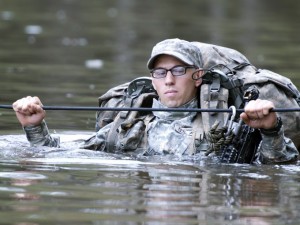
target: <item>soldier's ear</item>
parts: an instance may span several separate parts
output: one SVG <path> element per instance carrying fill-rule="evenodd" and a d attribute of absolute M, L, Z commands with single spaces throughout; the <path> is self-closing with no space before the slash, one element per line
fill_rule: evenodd
<path fill-rule="evenodd" d="M 195 87 L 199 87 L 202 83 L 202 79 L 201 78 L 195 81 Z"/>
<path fill-rule="evenodd" d="M 202 84 L 202 76 L 204 75 L 204 71 L 203 70 L 199 70 L 197 71 L 193 74 L 193 78 L 195 81 L 195 86 L 198 87 Z"/>

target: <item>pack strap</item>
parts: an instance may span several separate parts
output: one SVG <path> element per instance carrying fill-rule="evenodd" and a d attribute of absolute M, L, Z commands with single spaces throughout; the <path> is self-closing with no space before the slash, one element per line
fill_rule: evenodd
<path fill-rule="evenodd" d="M 214 109 L 216 109 L 218 106 L 219 99 L 220 93 L 221 84 L 220 81 L 220 77 L 218 76 L 214 76 L 212 80 L 212 82 L 209 89 L 209 99 L 210 99 L 208 107 Z"/>
<path fill-rule="evenodd" d="M 240 107 L 243 103 L 243 99 L 242 98 L 243 94 L 242 92 L 243 80 L 233 75 L 234 74 L 227 75 L 222 71 L 218 69 L 212 68 L 211 70 L 204 75 L 203 80 L 204 78 L 204 83 L 209 84 L 209 97 L 207 98 L 209 102 L 208 107 L 208 108 L 215 109 L 219 108 L 218 104 L 222 98 L 221 93 L 220 95 L 220 90 L 222 87 L 229 90 L 231 96 L 234 104 L 236 107 Z M 242 65 L 240 65 L 240 69 L 250 64 L 246 63 Z"/>
<path fill-rule="evenodd" d="M 129 83 L 127 89 L 125 90 L 124 103 L 124 107 L 132 107 L 134 103 L 135 99 L 139 98 L 143 93 L 151 93 L 155 92 L 155 91 L 152 85 L 152 81 L 150 77 L 140 77 L 135 79 Z M 129 112 L 123 111 L 120 113 L 120 117 L 124 119 L 128 116 Z"/>
<path fill-rule="evenodd" d="M 202 141 L 204 137 L 204 132 L 202 124 L 202 116 L 199 112 L 193 122 L 193 133 L 192 142 L 187 150 L 188 151 L 187 154 L 190 155 L 195 154 L 197 149 Z"/>

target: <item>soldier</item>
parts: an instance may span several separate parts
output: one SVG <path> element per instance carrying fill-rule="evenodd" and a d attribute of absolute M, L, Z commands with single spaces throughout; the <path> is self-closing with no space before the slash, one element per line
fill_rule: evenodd
<path fill-rule="evenodd" d="M 154 111 L 151 114 L 131 120 L 130 126 L 124 126 L 117 122 L 113 122 L 103 127 L 94 135 L 83 143 L 82 148 L 104 151 L 108 151 L 108 145 L 114 146 L 113 152 L 135 151 L 142 150 L 144 155 L 165 154 L 196 154 L 205 152 L 208 147 L 207 135 L 203 125 L 208 121 L 200 114 L 195 112 Z M 206 70 L 201 49 L 194 43 L 178 39 L 167 39 L 154 46 L 147 65 L 152 79 L 152 84 L 159 98 L 153 98 L 152 108 L 199 108 L 198 92 L 201 87 Z M 271 111 L 275 107 L 272 101 L 264 99 L 257 99 L 249 101 L 240 117 L 247 125 L 260 131 L 262 138 L 256 140 L 258 146 L 256 160 L 263 163 L 271 163 L 292 162 L 298 159 L 298 151 L 293 142 L 284 135 L 284 123 L 276 113 Z M 13 105 L 16 115 L 24 130 L 31 145 L 40 146 L 44 145 L 49 146 L 59 147 L 59 139 L 54 138 L 50 135 L 44 120 L 45 112 L 42 108 L 42 104 L 39 98 L 30 96 L 16 101 Z M 114 138 L 107 138 L 110 130 L 116 130 Z"/>

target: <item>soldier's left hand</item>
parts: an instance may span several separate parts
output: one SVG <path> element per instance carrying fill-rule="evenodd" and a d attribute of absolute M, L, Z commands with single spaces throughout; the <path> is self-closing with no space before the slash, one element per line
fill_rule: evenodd
<path fill-rule="evenodd" d="M 246 106 L 243 113 L 239 116 L 245 123 L 251 127 L 255 128 L 270 129 L 274 128 L 276 126 L 277 122 L 277 114 L 274 112 L 270 112 L 271 109 L 275 108 L 273 102 L 266 100 L 256 99 L 258 100 L 251 100 Z"/>

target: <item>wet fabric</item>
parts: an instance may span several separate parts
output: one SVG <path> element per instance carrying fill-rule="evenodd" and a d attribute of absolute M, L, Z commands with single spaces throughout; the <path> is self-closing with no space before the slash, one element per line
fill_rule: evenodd
<path fill-rule="evenodd" d="M 266 164 L 273 163 L 280 163 L 296 161 L 297 160 L 298 152 L 294 144 L 291 140 L 292 139 L 284 138 L 284 133 L 283 128 L 281 128 L 277 135 L 273 136 L 264 135 L 262 132 L 262 136 L 263 140 L 261 143 L 259 147 L 258 156 L 258 160 L 262 163 Z"/>
<path fill-rule="evenodd" d="M 45 121 L 43 120 L 41 124 L 37 126 L 27 126 L 23 128 L 26 134 L 27 139 L 29 142 L 31 146 L 43 146 L 56 147 L 60 147 L 60 138 L 58 137 L 52 137 L 49 132 L 48 128 Z"/>
<path fill-rule="evenodd" d="M 117 135 L 113 140 L 116 147 L 115 152 L 136 151 L 135 149 L 145 149 L 145 154 L 194 154 L 207 147 L 204 136 L 203 127 L 212 126 L 209 120 L 214 115 L 207 113 L 203 120 L 192 113 L 183 114 L 177 113 L 154 112 L 152 120 L 145 121 L 150 117 L 139 117 L 134 119 L 131 127 L 125 130 L 117 127 Z M 252 85 L 256 86 L 260 92 L 259 98 L 269 100 L 274 102 L 276 108 L 294 107 L 299 106 L 293 93 L 294 88 L 292 84 L 288 79 L 266 70 L 258 70 L 240 53 L 235 50 L 223 47 L 197 42 L 192 43 L 198 47 L 202 58 L 203 68 L 208 69 L 219 64 L 225 65 L 231 77 L 238 75 L 240 79 L 244 82 L 243 90 Z M 289 162 L 298 158 L 298 151 L 296 146 L 300 146 L 299 132 L 300 130 L 300 112 L 294 113 L 278 113 L 281 117 L 284 125 L 279 132 L 277 136 L 271 137 L 262 134 L 262 139 L 257 152 L 257 159 L 263 163 L 268 163 Z M 36 145 L 59 146 L 57 139 L 51 137 L 45 123 L 39 126 L 24 128 L 28 139 L 32 145 Z M 82 148 L 104 151 L 107 151 L 108 142 L 107 137 L 115 122 L 108 121 L 109 124 L 100 129 L 97 133 L 83 143 Z M 221 92 L 217 93 L 213 92 L 214 95 L 207 95 L 207 103 L 208 108 L 220 106 L 219 101 L 227 103 L 227 97 L 223 99 L 225 95 Z M 125 143 L 127 137 L 133 138 L 136 142 L 132 147 Z M 183 107 L 197 107 L 196 101 L 193 100 Z M 154 99 L 153 103 L 153 107 L 165 107 Z M 229 90 L 229 94 L 228 99 L 232 98 L 232 90 Z M 229 106 L 233 103 L 228 101 Z M 234 72 L 230 70 L 236 68 Z M 218 93 L 218 98 L 214 97 Z M 139 136 L 134 139 L 134 135 Z M 273 80 L 274 76 L 278 77 Z M 193 59 L 197 59 L 196 55 Z M 202 108 L 206 106 L 201 105 Z"/>
<path fill-rule="evenodd" d="M 198 150 L 207 148 L 207 144 L 203 138 L 204 136 L 203 132 L 194 132 L 196 129 L 194 123 L 197 116 L 197 112 L 169 112 L 155 111 L 153 113 L 154 119 L 148 123 L 148 126 L 141 130 L 140 121 L 137 122 L 135 126 L 130 129 L 132 133 L 135 133 L 135 137 L 142 137 L 147 140 L 144 142 L 140 139 L 141 143 L 136 145 L 136 149 L 143 149 L 145 155 L 162 154 L 194 154 Z M 105 151 L 106 149 L 107 134 L 113 126 L 113 123 L 111 123 L 101 129 L 93 136 L 82 145 L 82 148 Z M 125 142 L 125 140 L 129 135 L 124 136 L 121 132 L 117 132 L 118 136 L 115 138 L 117 147 L 114 152 L 121 151 L 135 150 L 131 146 L 120 149 L 120 142 Z M 197 100 L 195 99 L 182 106 L 184 108 L 197 108 Z M 155 99 L 153 101 L 153 108 L 167 108 Z M 197 127 L 201 127 L 200 123 Z M 201 120 L 196 122 L 201 123 Z M 197 133 L 198 137 L 194 136 Z M 195 139 L 198 140 L 196 144 Z M 135 130 L 140 132 L 135 132 Z"/>
<path fill-rule="evenodd" d="M 148 146 L 147 155 L 156 154 L 186 154 L 189 148 L 193 148 L 195 153 L 194 139 L 193 132 L 193 121 L 195 120 L 197 113 L 195 112 L 171 112 L 155 111 L 153 113 L 155 117 L 154 121 L 150 123 L 147 132 Z M 186 104 L 181 107 L 183 108 L 197 108 L 197 101 L 198 100 L 194 99 Z M 153 108 L 167 108 L 156 100 L 153 103 Z"/>
<path fill-rule="evenodd" d="M 197 149 L 196 153 L 208 147 L 204 137 L 197 145 L 193 140 L 192 135 L 194 131 L 192 128 L 193 121 L 195 121 L 195 113 L 188 113 L 184 115 L 185 117 L 180 119 L 179 122 L 175 120 L 179 115 L 177 112 L 174 116 L 172 113 L 161 113 L 161 112 L 156 115 L 161 116 L 154 120 L 153 125 L 150 125 L 148 131 L 148 138 L 149 148 L 146 150 L 145 155 L 161 154 L 190 154 L 192 151 L 187 151 L 192 144 L 193 149 Z M 296 160 L 298 156 L 298 151 L 293 142 L 284 136 L 284 127 L 282 127 L 278 133 L 278 135 L 272 136 L 262 135 L 262 140 L 258 149 L 256 163 L 271 163 L 292 162 Z M 59 138 L 53 138 L 50 134 L 45 121 L 39 126 L 25 127 L 24 129 L 28 140 L 32 146 L 42 146 L 59 147 Z M 81 147 L 87 149 L 105 151 L 107 133 L 109 132 L 112 124 L 108 124 L 108 125 L 99 130 L 96 134 L 82 144 Z M 156 102 L 158 107 L 163 107 L 160 103 Z M 192 105 L 196 103 L 193 101 L 188 104 Z M 171 139 L 163 139 L 166 137 L 171 137 Z M 171 119 L 167 118 L 170 114 Z"/>

